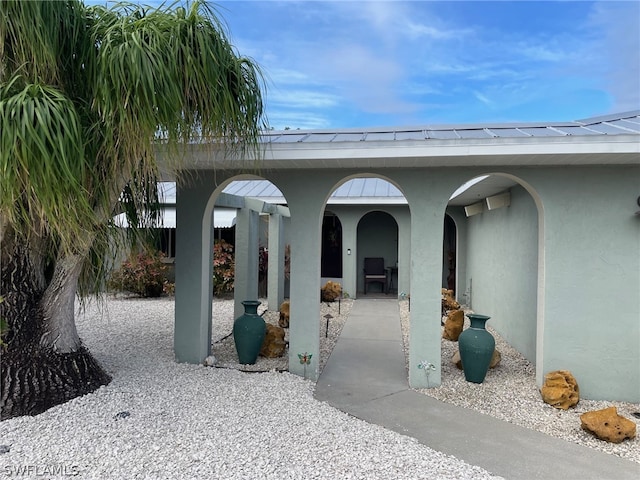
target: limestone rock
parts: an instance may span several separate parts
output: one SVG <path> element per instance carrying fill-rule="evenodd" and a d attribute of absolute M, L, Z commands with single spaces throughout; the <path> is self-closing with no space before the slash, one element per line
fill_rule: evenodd
<path fill-rule="evenodd" d="M 495 349 L 491 360 L 489 368 L 494 368 L 500 364 L 501 358 L 501 353 L 496 349 Z M 452 355 L 451 361 L 458 369 L 462 370 L 462 364 L 460 354 L 457 350 L 453 356 Z"/>
<path fill-rule="evenodd" d="M 461 357 L 459 351 L 460 350 L 457 350 L 452 357 L 451 360 L 452 363 L 455 364 L 458 369 L 462 370 L 462 366 Z"/>
<path fill-rule="evenodd" d="M 457 302 L 453 296 L 453 290 L 443 289 L 441 290 L 442 296 L 442 308 L 443 312 L 450 310 L 455 310 L 460 308 L 460 304 Z"/>
<path fill-rule="evenodd" d="M 495 349 L 491 360 L 489 368 L 494 368 L 498 366 L 501 361 L 501 354 L 499 350 Z"/>
<path fill-rule="evenodd" d="M 215 366 L 218 362 L 215 356 L 213 355 L 209 355 L 211 356 L 208 356 L 204 359 L 203 364 L 206 366 Z"/>
<path fill-rule="evenodd" d="M 327 302 L 333 302 L 341 296 L 342 292 L 342 288 L 340 284 L 336 282 L 331 281 L 327 281 L 327 282 L 321 289 L 321 297 L 322 301 Z"/>
<path fill-rule="evenodd" d="M 459 336 L 463 329 L 464 323 L 464 312 L 461 310 L 453 310 L 448 313 L 447 316 L 444 327 L 443 338 L 448 340 L 457 341 Z"/>
<path fill-rule="evenodd" d="M 289 300 L 285 300 L 280 306 L 279 311 L 279 326 L 283 328 L 288 328 L 290 323 L 290 305 Z"/>
<path fill-rule="evenodd" d="M 610 407 L 601 410 L 591 411 L 580 415 L 581 425 L 584 430 L 594 435 L 599 439 L 614 443 L 619 443 L 626 439 L 633 439 L 636 435 L 636 423 L 618 414 L 616 407 Z"/>
<path fill-rule="evenodd" d="M 266 331 L 264 340 L 260 351 L 260 355 L 269 358 L 281 357 L 284 353 L 286 348 L 285 336 L 285 332 L 284 328 L 272 324 L 266 323 Z"/>
<path fill-rule="evenodd" d="M 576 405 L 579 401 L 579 387 L 576 380 L 570 372 L 566 370 L 559 370 L 546 373 L 544 383 L 541 389 L 541 394 L 544 402 L 549 404 L 556 408 L 565 410 Z"/>

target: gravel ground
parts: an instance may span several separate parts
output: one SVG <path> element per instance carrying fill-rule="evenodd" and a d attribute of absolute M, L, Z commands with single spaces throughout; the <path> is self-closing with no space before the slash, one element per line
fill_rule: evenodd
<path fill-rule="evenodd" d="M 596 401 L 581 399 L 575 407 L 565 411 L 553 407 L 543 402 L 535 381 L 535 367 L 500 337 L 488 321 L 487 330 L 495 337 L 496 345 L 502 356 L 500 364 L 494 369 L 490 369 L 482 385 L 465 381 L 463 372 L 450 361 L 458 348 L 457 342 L 442 339 L 442 382 L 440 387 L 417 390 L 422 393 L 445 402 L 476 410 L 499 419 L 610 454 L 615 455 L 640 463 L 640 436 L 617 444 L 602 441 L 582 430 L 579 416 L 585 412 L 616 406 L 619 414 L 636 423 L 640 435 L 640 419 L 631 414 L 640 411 L 640 404 L 609 401 Z M 408 302 L 404 301 L 400 303 L 400 313 L 406 353 L 408 346 L 408 331 L 409 321 Z M 465 316 L 465 328 L 469 327 L 469 320 Z"/>
<path fill-rule="evenodd" d="M 130 300 L 109 298 L 101 315 L 93 304 L 76 319 L 81 338 L 114 379 L 111 383 L 93 393 L 53 408 L 35 417 L 21 417 L 0 422 L 0 477 L 111 479 L 386 479 L 499 479 L 484 470 L 433 450 L 410 438 L 354 418 L 313 398 L 314 383 L 294 375 L 272 371 L 261 373 L 245 373 L 232 368 L 217 368 L 175 363 L 173 353 L 173 325 L 174 305 L 172 300 Z M 233 311 L 225 303 L 215 304 L 216 316 Z M 215 318 L 217 341 L 229 333 L 221 325 Z M 222 347 L 219 360 L 233 366 L 234 360 L 225 358 Z"/>
<path fill-rule="evenodd" d="M 214 322 L 212 352 L 216 359 L 218 367 L 235 369 L 243 371 L 288 371 L 288 347 L 283 356 L 278 358 L 269 358 L 259 357 L 255 365 L 239 365 L 233 338 L 231 334 L 233 326 L 233 302 L 226 300 L 216 300 L 214 304 L 213 320 Z M 347 299 L 339 302 L 321 303 L 320 322 L 320 372 L 321 372 L 334 347 L 353 304 L 353 299 Z M 258 313 L 262 315 L 265 321 L 274 325 L 279 325 L 279 315 L 277 311 L 267 310 L 268 306 L 266 300 L 262 299 L 262 303 L 258 308 Z M 289 329 L 285 329 L 285 341 L 289 343 Z M 324 318 L 327 314 L 331 315 L 327 329 L 327 322 Z"/>

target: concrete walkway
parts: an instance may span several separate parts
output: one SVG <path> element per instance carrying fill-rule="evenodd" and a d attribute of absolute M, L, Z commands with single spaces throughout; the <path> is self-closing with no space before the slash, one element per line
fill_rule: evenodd
<path fill-rule="evenodd" d="M 409 389 L 402 342 L 398 302 L 394 299 L 357 299 L 354 304 L 338 341 L 317 383 L 315 393 L 316 398 L 358 418 L 415 438 L 424 445 L 485 469 L 506 479 L 583 480 L 640 480 L 640 465 L 633 462 L 505 422 L 477 412 L 445 403 Z"/>

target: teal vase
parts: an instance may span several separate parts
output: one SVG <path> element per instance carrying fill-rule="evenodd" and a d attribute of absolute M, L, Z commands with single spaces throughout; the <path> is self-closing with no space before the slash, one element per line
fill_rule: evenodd
<path fill-rule="evenodd" d="M 460 356 L 465 377 L 468 382 L 478 383 L 482 383 L 488 370 L 495 348 L 495 340 L 491 334 L 485 328 L 486 321 L 490 319 L 489 316 L 474 314 L 466 314 L 471 323 L 469 327 L 460 334 L 458 341 Z"/>
<path fill-rule="evenodd" d="M 266 329 L 266 325 L 264 320 L 261 316 L 257 314 L 257 309 L 260 304 L 260 301 L 242 301 L 245 310 L 244 314 L 239 317 L 234 321 L 233 330 L 234 341 L 240 364 L 255 364 L 265 337 Z"/>

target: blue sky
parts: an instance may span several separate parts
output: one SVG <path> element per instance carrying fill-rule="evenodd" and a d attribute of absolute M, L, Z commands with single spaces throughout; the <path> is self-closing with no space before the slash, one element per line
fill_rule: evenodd
<path fill-rule="evenodd" d="M 231 39 L 241 54 L 249 56 L 259 63 L 267 76 L 267 108 L 270 124 L 276 128 L 327 128 L 492 122 L 572 120 L 640 108 L 640 1 L 565 2 L 404 1 L 349 2 L 339 1 L 219 1 L 218 10 L 229 26 Z"/>
<path fill-rule="evenodd" d="M 332 128 L 529 121 L 565 121 L 640 109 L 640 0 L 618 1 L 412 1 L 244 1 L 229 0 L 212 2 L 228 26 L 230 38 L 239 53 L 255 60 L 265 72 L 267 113 L 270 125 L 275 128 Z M 150 0 L 137 3 L 156 4 L 160 1 Z M 102 0 L 90 0 L 86 3 L 106 3 Z"/>

